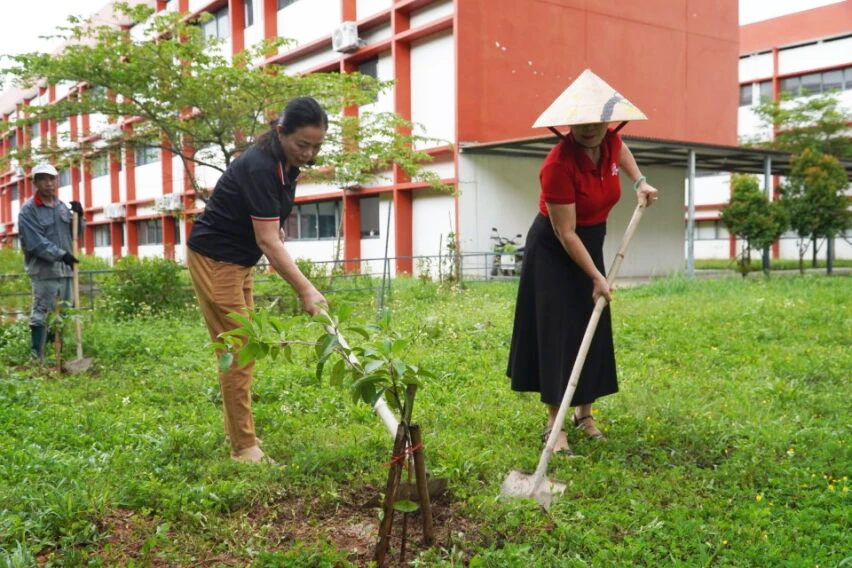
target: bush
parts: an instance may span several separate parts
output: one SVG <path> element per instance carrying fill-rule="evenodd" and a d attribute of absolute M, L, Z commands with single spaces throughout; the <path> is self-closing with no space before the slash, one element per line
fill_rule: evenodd
<path fill-rule="evenodd" d="M 104 282 L 101 296 L 98 300 L 98 307 L 118 317 L 128 318 L 143 315 L 162 315 L 182 310 L 192 303 L 192 292 L 185 280 L 181 276 L 182 267 L 174 261 L 160 258 L 148 258 L 142 259 L 130 256 L 122 258 L 117 262 L 113 271 Z"/>

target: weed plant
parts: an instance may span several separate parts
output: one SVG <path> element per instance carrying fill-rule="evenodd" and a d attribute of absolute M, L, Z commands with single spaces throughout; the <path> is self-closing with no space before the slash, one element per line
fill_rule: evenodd
<path fill-rule="evenodd" d="M 849 278 L 810 276 L 775 279 L 667 280 L 615 293 L 613 319 L 621 392 L 596 404 L 597 419 L 610 439 L 602 443 L 568 432 L 578 459 L 553 459 L 549 475 L 569 485 L 547 514 L 531 501 L 498 499 L 500 484 L 511 469 L 535 469 L 545 416 L 536 396 L 511 393 L 504 373 L 511 334 L 516 283 L 484 283 L 453 290 L 418 281 L 395 281 L 392 307 L 395 328 L 415 338 L 407 358 L 450 375 L 421 387 L 417 411 L 432 477 L 447 477 L 454 504 L 476 530 L 452 529 L 450 538 L 411 561 L 413 566 L 662 566 L 838 566 L 852 554 L 850 519 L 849 371 L 852 367 L 852 290 Z M 231 462 L 222 429 L 221 398 L 200 314 L 123 321 L 97 317 L 85 330 L 86 353 L 97 361 L 93 374 L 55 377 L 19 364 L 16 353 L 25 349 L 26 334 L 14 326 L 3 328 L 0 345 L 0 566 L 55 565 L 192 565 L 341 566 L 354 561 L 350 551 L 338 549 L 328 538 L 304 541 L 276 530 L 287 517 L 297 515 L 303 527 L 322 527 L 318 511 L 341 504 L 355 492 L 383 486 L 391 439 L 369 407 L 353 405 L 346 391 L 315 382 L 315 354 L 294 348 L 295 364 L 260 362 L 256 368 L 253 401 L 257 429 L 277 466 L 249 467 Z M 355 308 L 367 318 L 375 312 L 369 295 Z M 296 337 L 306 318 L 284 318 Z"/>

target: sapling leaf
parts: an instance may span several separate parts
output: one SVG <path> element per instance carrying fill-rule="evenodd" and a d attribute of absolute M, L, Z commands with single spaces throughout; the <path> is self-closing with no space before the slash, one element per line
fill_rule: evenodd
<path fill-rule="evenodd" d="M 364 365 L 364 371 L 367 375 L 372 373 L 384 365 L 384 361 L 380 360 L 371 360 Z"/>
<path fill-rule="evenodd" d="M 212 342 L 207 345 L 208 349 L 215 352 L 218 351 L 223 351 L 227 350 L 228 346 L 224 343 L 220 342 Z"/>
<path fill-rule="evenodd" d="M 370 335 L 367 330 L 361 327 L 353 326 L 351 327 L 347 327 L 347 331 L 350 332 L 355 333 L 361 336 L 365 339 L 369 339 Z"/>
<path fill-rule="evenodd" d="M 321 384 L 323 371 L 324 370 L 325 360 L 320 360 L 317 364 L 315 373 L 315 377 L 317 382 L 317 384 Z"/>
<path fill-rule="evenodd" d="M 334 335 L 326 335 L 320 344 L 315 347 L 320 361 L 324 363 L 339 344 L 338 336 Z"/>
<path fill-rule="evenodd" d="M 241 327 L 228 330 L 219 334 L 218 337 L 222 338 L 234 336 L 246 337 L 249 336 L 249 331 L 244 328 Z"/>
<path fill-rule="evenodd" d="M 353 307 L 349 304 L 340 304 L 335 314 L 337 318 L 339 323 L 341 324 L 348 320 L 353 312 Z"/>
<path fill-rule="evenodd" d="M 411 513 L 416 511 L 419 509 L 419 505 L 413 501 L 405 499 L 403 500 L 399 500 L 394 503 L 394 510 L 404 513 Z"/>
<path fill-rule="evenodd" d="M 408 345 L 408 341 L 404 339 L 397 339 L 393 341 L 392 348 L 392 352 L 394 355 L 398 355 L 402 353 Z"/>
<path fill-rule="evenodd" d="M 408 368 L 406 363 L 398 359 L 393 359 L 391 362 L 393 368 L 398 377 L 404 377 Z"/>
<path fill-rule="evenodd" d="M 241 314 L 236 312 L 232 312 L 228 314 L 227 313 L 227 317 L 234 320 L 242 325 L 245 329 L 251 330 L 255 327 L 251 321 L 248 318 Z"/>
<path fill-rule="evenodd" d="M 345 360 L 341 359 L 336 362 L 334 366 L 330 380 L 330 384 L 335 387 L 341 387 L 346 368 Z"/>
<path fill-rule="evenodd" d="M 253 341 L 249 341 L 239 352 L 237 356 L 237 362 L 239 367 L 244 367 L 251 362 L 255 360 L 258 352 L 258 344 Z"/>

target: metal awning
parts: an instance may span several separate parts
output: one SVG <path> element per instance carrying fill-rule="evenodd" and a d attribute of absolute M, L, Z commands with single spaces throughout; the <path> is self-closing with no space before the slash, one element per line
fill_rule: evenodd
<path fill-rule="evenodd" d="M 702 172 L 726 172 L 764 174 L 768 156 L 772 175 L 787 176 L 791 167 L 791 154 L 779 151 L 744 147 L 697 143 L 632 136 L 623 136 L 640 166 L 656 165 L 687 168 L 690 151 L 695 151 L 695 169 Z M 554 134 L 488 143 L 460 143 L 460 151 L 464 153 L 510 157 L 544 158 L 559 139 Z M 840 160 L 841 165 L 846 169 L 848 178 L 852 179 L 852 161 Z"/>

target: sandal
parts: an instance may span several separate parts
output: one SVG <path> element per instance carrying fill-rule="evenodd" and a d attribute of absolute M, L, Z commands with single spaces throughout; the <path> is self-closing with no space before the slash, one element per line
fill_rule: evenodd
<path fill-rule="evenodd" d="M 573 451 L 567 443 L 567 435 L 566 438 L 566 447 L 559 449 L 554 448 L 553 454 L 561 456 L 566 457 L 573 457 L 574 455 Z M 542 437 L 542 443 L 546 445 L 552 430 L 552 428 L 548 428 L 543 432 Z"/>
<path fill-rule="evenodd" d="M 605 441 L 606 437 L 595 425 L 593 416 L 590 414 L 580 418 L 577 417 L 576 414 L 572 414 L 572 422 L 576 428 L 584 431 L 589 437 Z"/>

